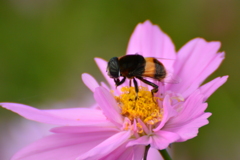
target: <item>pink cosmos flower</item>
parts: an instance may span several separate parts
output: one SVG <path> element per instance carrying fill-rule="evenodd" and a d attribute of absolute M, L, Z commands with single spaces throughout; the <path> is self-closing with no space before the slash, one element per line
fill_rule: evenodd
<path fill-rule="evenodd" d="M 110 88 L 104 83 L 99 84 L 93 77 L 86 73 L 81 76 L 86 86 L 93 92 L 96 103 L 92 108 L 78 108 L 45 110 L 41 110 L 21 104 L 11 103 L 1 103 L 2 107 L 13 111 L 28 119 L 44 123 L 59 125 L 60 127 L 50 129 L 54 134 L 43 138 L 24 148 L 14 155 L 12 159 L 36 160 L 41 159 L 77 159 L 81 160 L 112 159 L 133 159 L 137 160 L 143 158 L 145 146 L 150 145 L 151 149 L 161 150 L 166 149 L 172 142 L 182 142 L 197 136 L 199 128 L 207 124 L 207 118 L 212 114 L 204 112 L 207 107 L 207 103 L 205 102 L 214 91 L 227 81 L 227 76 L 217 78 L 201 86 L 200 86 L 209 75 L 216 70 L 224 58 L 224 52 L 218 52 L 220 46 L 220 42 L 207 42 L 201 38 L 193 39 L 184 46 L 176 53 L 173 43 L 167 35 L 160 30 L 158 26 L 153 25 L 148 21 L 138 25 L 131 37 L 127 51 L 127 54 L 140 54 L 146 57 L 155 57 L 162 58 L 162 62 L 171 75 L 171 79 L 177 79 L 178 83 L 164 83 L 151 80 L 159 86 L 159 90 L 155 97 L 156 102 L 152 100 L 151 93 L 151 87 L 138 81 L 140 90 L 138 94 L 138 100 L 134 100 L 135 96 L 134 89 L 128 86 L 128 81 L 116 89 L 113 79 L 109 78 L 106 72 L 107 61 L 97 58 L 95 59 L 100 69 L 110 85 Z"/>

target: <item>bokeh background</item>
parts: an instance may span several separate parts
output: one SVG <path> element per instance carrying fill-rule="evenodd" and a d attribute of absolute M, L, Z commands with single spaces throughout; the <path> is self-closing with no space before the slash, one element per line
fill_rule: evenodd
<path fill-rule="evenodd" d="M 204 0 L 160 1 L 155 0 L 143 1 L 117 1 L 103 0 L 99 1 L 51 0 L 5 0 L 0 2 L 0 101 L 18 102 L 41 108 L 52 108 L 88 106 L 94 103 L 91 92 L 82 84 L 81 74 L 85 72 L 90 73 L 100 81 L 104 80 L 93 60 L 94 57 L 101 57 L 107 60 L 114 56 L 121 56 L 125 53 L 129 37 L 138 23 L 148 19 L 157 24 L 172 38 L 177 50 L 188 41 L 196 37 L 204 37 L 207 41 L 217 40 L 222 42 L 221 50 L 226 52 L 226 58 L 220 67 L 208 80 L 218 76 L 230 75 L 229 81 L 208 99 L 209 106 L 207 110 L 213 114 L 210 118 L 210 124 L 201 128 L 198 136 L 186 142 L 173 144 L 173 158 L 177 160 L 213 160 L 240 159 L 240 129 L 239 125 L 240 119 L 239 93 L 240 89 L 239 81 L 240 75 L 240 0 Z M 21 117 L 0 107 L 0 137 L 8 140 L 13 145 L 11 134 L 6 134 L 9 128 L 16 126 Z M 17 121 L 15 125 L 12 125 L 12 121 Z"/>

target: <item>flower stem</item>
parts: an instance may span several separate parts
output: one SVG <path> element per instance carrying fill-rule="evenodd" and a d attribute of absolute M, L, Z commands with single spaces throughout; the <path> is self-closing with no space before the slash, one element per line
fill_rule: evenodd
<path fill-rule="evenodd" d="M 150 145 L 147 145 L 145 148 L 144 156 L 144 160 L 147 160 L 147 157 L 148 151 L 150 147 Z"/>
<path fill-rule="evenodd" d="M 166 149 L 164 150 L 158 150 L 162 156 L 164 160 L 172 160 Z"/>

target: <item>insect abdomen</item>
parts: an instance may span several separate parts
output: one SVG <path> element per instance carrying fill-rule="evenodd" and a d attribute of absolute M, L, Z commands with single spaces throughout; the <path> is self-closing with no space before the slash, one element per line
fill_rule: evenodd
<path fill-rule="evenodd" d="M 157 60 L 158 59 L 153 58 L 153 60 L 155 64 L 155 71 L 154 78 L 160 80 L 164 79 L 166 76 L 166 71 L 162 63 Z"/>
<path fill-rule="evenodd" d="M 163 64 L 156 59 L 151 57 L 147 57 L 146 59 L 145 57 L 146 63 L 145 70 L 142 76 L 147 77 L 149 77 L 160 81 L 166 77 L 166 72 L 164 67 Z"/>

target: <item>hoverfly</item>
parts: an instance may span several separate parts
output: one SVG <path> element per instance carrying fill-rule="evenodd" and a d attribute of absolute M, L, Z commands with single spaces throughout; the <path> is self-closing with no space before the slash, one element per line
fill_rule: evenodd
<path fill-rule="evenodd" d="M 133 80 L 134 85 L 136 93 L 137 94 L 139 90 L 138 88 L 138 84 L 136 80 L 137 79 L 153 87 L 151 91 L 152 95 L 158 92 L 158 85 L 155 84 L 143 78 L 144 77 L 146 77 L 161 81 L 166 77 L 166 70 L 163 64 L 155 58 L 151 57 L 142 57 L 144 56 L 137 54 L 133 54 L 135 55 L 125 55 L 121 57 L 114 57 L 109 60 L 107 68 L 107 72 L 110 78 L 113 78 L 116 85 L 117 87 L 125 82 L 126 78 L 130 79 L 130 84 L 129 84 L 131 87 L 131 81 Z M 123 79 L 118 79 L 123 76 Z"/>

